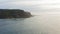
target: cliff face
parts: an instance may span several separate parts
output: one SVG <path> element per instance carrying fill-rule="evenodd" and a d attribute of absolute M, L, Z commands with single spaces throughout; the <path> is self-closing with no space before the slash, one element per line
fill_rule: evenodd
<path fill-rule="evenodd" d="M 14 9 L 0 9 L 0 18 L 26 18 L 31 17 L 31 13 L 29 12 L 25 12 L 24 10 Z"/>

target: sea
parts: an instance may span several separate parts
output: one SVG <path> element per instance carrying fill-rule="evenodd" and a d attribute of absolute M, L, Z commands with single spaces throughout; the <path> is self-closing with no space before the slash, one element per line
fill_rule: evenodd
<path fill-rule="evenodd" d="M 34 15 L 33 17 L 27 18 L 19 18 L 7 19 L 0 19 L 0 34 L 60 34 L 60 13 L 59 12 L 57 13 L 52 12 L 54 13 L 47 12 L 49 13 L 42 13 L 38 15 Z M 58 15 L 58 13 L 59 13 L 59 14 Z"/>

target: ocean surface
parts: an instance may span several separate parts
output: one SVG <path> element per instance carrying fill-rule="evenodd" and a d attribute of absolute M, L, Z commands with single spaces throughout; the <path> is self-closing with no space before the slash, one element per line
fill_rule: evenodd
<path fill-rule="evenodd" d="M 37 15 L 33 17 L 29 18 L 23 18 L 11 19 L 0 19 L 0 34 L 60 34 L 60 14 L 54 14 L 42 13 L 44 14 Z"/>

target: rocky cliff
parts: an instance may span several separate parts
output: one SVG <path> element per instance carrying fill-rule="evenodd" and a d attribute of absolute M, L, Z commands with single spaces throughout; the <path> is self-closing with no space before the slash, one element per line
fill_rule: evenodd
<path fill-rule="evenodd" d="M 25 12 L 24 10 L 16 9 L 0 9 L 0 16 L 1 20 L 3 18 L 27 18 L 32 16 L 30 12 Z"/>

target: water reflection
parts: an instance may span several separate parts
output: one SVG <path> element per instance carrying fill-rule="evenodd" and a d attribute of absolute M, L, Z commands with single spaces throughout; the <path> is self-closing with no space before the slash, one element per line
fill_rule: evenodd
<path fill-rule="evenodd" d="M 18 30 L 17 32 L 16 27 L 19 28 L 23 27 L 21 26 L 24 22 L 25 19 L 23 18 L 19 18 L 21 19 L 0 19 L 0 34 L 18 34 Z M 20 24 L 21 27 L 18 27 L 17 24 Z M 21 32 L 20 30 L 19 32 Z"/>

